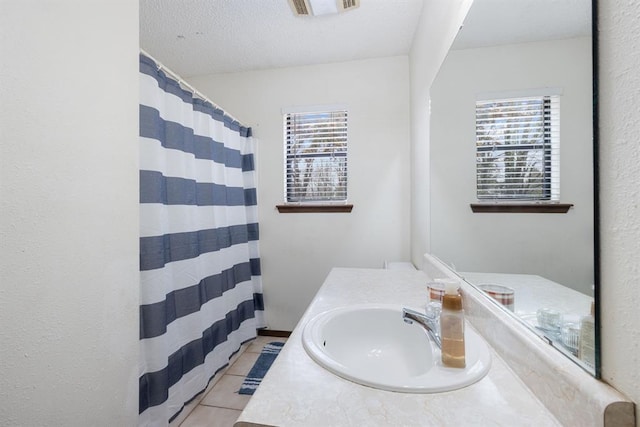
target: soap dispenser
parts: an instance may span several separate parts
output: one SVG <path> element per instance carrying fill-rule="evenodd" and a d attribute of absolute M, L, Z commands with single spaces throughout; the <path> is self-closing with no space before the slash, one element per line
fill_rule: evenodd
<path fill-rule="evenodd" d="M 450 367 L 460 368 L 464 368 L 466 364 L 465 358 L 464 319 L 464 314 L 462 302 L 462 297 L 459 293 L 457 283 L 447 283 L 445 293 L 442 302 L 442 310 L 440 316 L 441 340 L 441 354 L 443 364 Z"/>

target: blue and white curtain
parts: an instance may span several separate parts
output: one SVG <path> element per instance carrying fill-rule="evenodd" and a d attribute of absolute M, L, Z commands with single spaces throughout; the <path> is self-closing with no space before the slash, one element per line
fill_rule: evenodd
<path fill-rule="evenodd" d="M 253 141 L 250 128 L 243 127 L 209 103 L 196 98 L 163 72 L 151 58 L 140 55 L 140 320 L 139 425 L 165 425 L 181 411 L 184 405 L 205 389 L 211 378 L 228 364 L 230 358 L 242 344 L 256 337 L 256 329 L 264 326 L 259 253 Z"/>

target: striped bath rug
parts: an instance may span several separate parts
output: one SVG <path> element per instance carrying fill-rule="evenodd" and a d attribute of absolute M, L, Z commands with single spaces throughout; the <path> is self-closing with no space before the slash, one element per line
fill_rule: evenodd
<path fill-rule="evenodd" d="M 239 394 L 249 395 L 253 395 L 258 386 L 260 385 L 261 381 L 279 353 L 284 344 L 283 342 L 272 342 L 265 345 L 261 353 L 250 371 L 243 382 L 239 391 Z"/>

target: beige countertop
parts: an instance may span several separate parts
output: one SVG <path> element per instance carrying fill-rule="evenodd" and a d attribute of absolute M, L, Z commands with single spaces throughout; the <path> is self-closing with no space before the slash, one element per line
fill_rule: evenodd
<path fill-rule="evenodd" d="M 428 303 L 427 276 L 421 271 L 336 268 L 332 270 L 254 395 L 234 426 L 421 426 L 556 426 L 561 425 L 501 358 L 492 350 L 492 365 L 488 374 L 477 383 L 456 391 L 432 394 L 398 393 L 375 389 L 353 383 L 331 373 L 314 362 L 307 354 L 301 342 L 302 331 L 307 322 L 316 315 L 332 308 L 363 303 L 378 303 L 397 304 L 420 310 Z"/>

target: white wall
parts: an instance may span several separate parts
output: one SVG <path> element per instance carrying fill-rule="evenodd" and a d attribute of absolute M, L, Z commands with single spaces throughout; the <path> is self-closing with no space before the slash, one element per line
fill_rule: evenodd
<path fill-rule="evenodd" d="M 137 155 L 138 99 L 137 74 L 138 31 L 138 2 L 102 0 L 45 2 L 6 0 L 0 2 L 0 209 L 1 213 L 0 232 L 0 425 L 14 426 L 135 425 L 137 420 L 138 256 Z"/>
<path fill-rule="evenodd" d="M 637 403 L 640 402 L 640 285 L 640 170 L 640 3 L 600 1 L 599 83 L 600 133 L 601 264 L 602 268 L 601 291 L 602 355 L 602 377 Z M 640 415 L 636 409 L 637 421 L 635 425 L 640 426 Z"/>
<path fill-rule="evenodd" d="M 258 140 L 258 194 L 262 267 L 267 324 L 273 330 L 292 330 L 333 266 L 382 268 L 384 260 L 407 260 L 409 256 L 409 108 L 408 63 L 407 56 L 380 59 L 189 78 L 190 83 L 252 128 Z M 354 206 L 352 213 L 278 213 L 274 206 L 283 203 L 283 107 L 319 104 L 347 104 L 349 113 L 348 156 L 349 168 L 348 199 Z"/>
<path fill-rule="evenodd" d="M 431 89 L 431 252 L 446 262 L 453 262 L 460 271 L 494 272 L 536 274 L 591 295 L 593 282 L 593 194 L 591 37 L 450 51 Z M 567 214 L 473 213 L 468 204 L 476 202 L 475 115 L 476 95 L 486 93 L 500 93 L 556 87 L 562 91 L 560 103 L 560 187 L 561 202 L 574 204 Z"/>
<path fill-rule="evenodd" d="M 421 267 L 423 262 L 423 254 L 430 251 L 429 241 L 430 207 L 429 199 L 430 189 L 430 168 L 429 155 L 430 121 L 429 90 L 448 51 L 471 5 L 473 0 L 442 1 L 425 2 L 410 53 L 411 113 L 411 232 L 410 240 L 411 258 L 416 266 Z"/>

